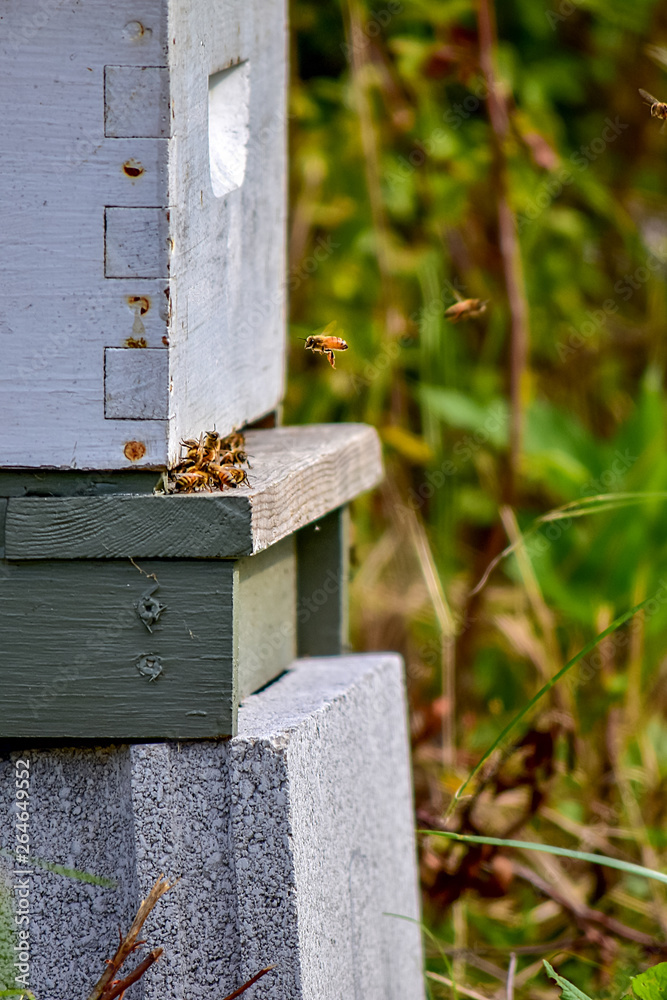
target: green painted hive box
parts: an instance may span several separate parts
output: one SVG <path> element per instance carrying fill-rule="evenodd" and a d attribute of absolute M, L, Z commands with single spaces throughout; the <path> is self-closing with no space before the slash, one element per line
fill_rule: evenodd
<path fill-rule="evenodd" d="M 342 653 L 346 641 L 347 503 L 378 482 L 382 471 L 379 442 L 372 428 L 347 424 L 248 431 L 251 486 L 223 492 L 167 495 L 152 494 L 157 473 L 3 472 L 0 476 L 0 524 L 4 521 L 4 549 L 0 567 L 0 685 L 2 692 L 0 739 L 40 741 L 192 739 L 234 735 L 239 701 L 283 672 L 296 656 Z"/>

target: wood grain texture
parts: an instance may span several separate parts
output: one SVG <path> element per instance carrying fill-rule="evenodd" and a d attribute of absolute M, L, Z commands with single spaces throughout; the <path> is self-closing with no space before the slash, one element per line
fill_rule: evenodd
<path fill-rule="evenodd" d="M 159 589 L 155 595 L 166 607 L 150 634 L 140 619 L 135 605 L 154 583 L 128 562 L 60 562 L 2 565 L 0 632 L 1 663 L 0 673 L 3 695 L 0 737 L 141 739 L 146 738 L 229 735 L 235 724 L 232 612 L 233 563 L 191 562 L 146 562 L 141 569 L 158 577 Z M 143 657 L 157 657 L 163 670 L 152 680 L 138 669 Z"/>
<path fill-rule="evenodd" d="M 129 434 L 126 422 L 104 421 L 104 347 L 121 345 L 133 332 L 134 314 L 126 299 L 139 295 L 149 297 L 151 308 L 142 318 L 149 347 L 158 347 L 168 332 L 164 279 L 104 278 L 104 206 L 167 205 L 167 139 L 107 139 L 104 134 L 104 65 L 157 66 L 167 64 L 167 0 L 124 0 L 89 0 L 85 3 L 43 3 L 38 0 L 3 0 L 0 36 L 0 89 L 3 95 L 3 139 L 0 145 L 0 207 L 3 217 L 3 237 L 0 246 L 0 407 L 0 465 L 4 467 L 131 468 L 123 450 L 129 438 L 145 445 L 142 466 L 166 464 L 168 427 L 138 420 Z M 143 172 L 130 177 L 122 167 L 131 160 L 140 164 Z M 140 19 L 143 31 L 133 30 Z"/>
<path fill-rule="evenodd" d="M 170 134 L 169 73 L 167 66 L 117 66 L 107 65 L 104 72 L 105 102 L 105 136 L 116 138 L 168 138 Z"/>
<path fill-rule="evenodd" d="M 0 498 L 0 559 L 4 558 L 5 552 L 5 527 L 7 507 L 7 500 L 4 498 Z"/>
<path fill-rule="evenodd" d="M 175 460 L 180 438 L 197 436 L 202 428 L 215 425 L 223 433 L 276 409 L 284 392 L 286 273 L 285 238 L 287 29 L 285 0 L 169 0 L 170 35 L 177 41 L 169 46 L 173 131 L 169 186 L 174 246 L 171 262 L 173 320 L 170 335 L 173 396 L 169 459 Z M 243 63 L 225 82 L 241 82 L 247 72 L 248 130 L 245 157 L 240 149 L 229 160 L 246 160 L 241 185 L 218 198 L 212 189 L 209 126 L 209 86 L 220 80 L 219 73 Z M 245 117 L 227 132 L 227 141 L 237 146 L 245 141 Z M 214 162 L 220 152 L 213 128 Z M 245 84 L 234 99 L 245 101 Z"/>
<path fill-rule="evenodd" d="M 164 561 L 46 561 L 12 564 L 0 560 L 0 676 L 3 710 L 0 714 L 0 738 L 75 739 L 107 739 L 195 738 L 234 735 L 239 700 L 278 676 L 295 656 L 296 567 L 293 539 L 286 539 L 271 550 L 239 561 L 168 560 Z"/>
<path fill-rule="evenodd" d="M 168 353 L 166 349 L 107 348 L 105 352 L 105 418 L 110 419 L 167 419 L 169 398 L 169 364 Z"/>
<path fill-rule="evenodd" d="M 105 278 L 167 278 L 169 274 L 169 229 L 167 209 L 158 207 L 106 207 L 105 212 Z"/>
<path fill-rule="evenodd" d="M 296 534 L 297 560 L 297 656 L 339 655 L 349 650 L 348 608 L 349 550 L 349 508 L 345 506 L 331 512 L 319 520 L 300 529 Z"/>
<path fill-rule="evenodd" d="M 257 553 L 376 485 L 382 476 L 381 448 L 376 431 L 360 424 L 333 424 L 251 431 L 247 435 L 247 449 L 251 457 L 250 489 L 243 487 L 220 494 L 53 497 L 11 497 L 8 503 L 6 529 L 6 558 L 13 560 L 142 557 L 179 558 L 230 558 Z"/>
<path fill-rule="evenodd" d="M 102 496 L 120 493 L 142 493 L 151 494 L 160 481 L 160 473 L 153 471 L 110 471 L 88 472 L 41 470 L 0 470 L 0 497 L 42 496 Z"/>
<path fill-rule="evenodd" d="M 4 216 L 0 256 L 0 468 L 125 469 L 133 466 L 124 449 L 129 439 L 145 446 L 134 467 L 164 466 L 178 454 L 179 440 L 213 424 L 223 433 L 275 409 L 283 395 L 285 327 L 286 0 L 96 0 L 73 4 L 37 0 L 3 0 L 0 36 L 0 90 L 3 95 L 3 137 L 0 146 L 0 207 Z M 169 397 L 170 424 L 136 419 L 134 427 L 104 416 L 104 348 L 121 346 L 135 331 L 136 319 L 144 326 L 148 347 L 168 346 L 173 387 Z M 247 128 L 227 128 L 228 141 L 238 147 L 227 160 L 216 137 L 216 160 L 246 166 L 235 173 L 237 188 L 218 198 L 212 190 L 208 123 L 209 79 L 241 61 L 247 66 Z M 168 238 L 173 244 L 171 275 L 167 277 L 163 216 L 143 217 L 147 206 L 169 206 Z M 147 297 L 151 308 L 138 316 L 128 302 Z M 172 137 L 163 119 L 168 89 Z M 105 256 L 105 206 L 109 231 Z"/>

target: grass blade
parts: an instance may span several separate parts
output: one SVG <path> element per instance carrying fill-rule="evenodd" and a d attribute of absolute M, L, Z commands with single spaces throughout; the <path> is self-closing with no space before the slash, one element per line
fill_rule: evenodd
<path fill-rule="evenodd" d="M 501 746 L 508 735 L 516 726 L 530 711 L 534 706 L 573 666 L 594 649 L 597 644 L 610 634 L 619 628 L 653 599 L 652 595 L 619 616 L 605 629 L 590 641 L 555 674 L 534 696 L 515 717 L 511 720 L 484 754 L 454 795 L 445 815 L 445 821 L 449 818 L 468 786 L 495 750 Z"/>
<path fill-rule="evenodd" d="M 496 566 L 504 559 L 515 552 L 529 538 L 538 532 L 542 525 L 556 521 L 606 512 L 656 500 L 667 500 L 667 492 L 662 491 L 654 492 L 633 492 L 602 494 L 570 502 L 546 513 L 535 519 L 520 539 L 507 546 L 490 562 L 480 580 L 469 594 L 476 595 L 485 585 Z"/>
<path fill-rule="evenodd" d="M 418 832 L 435 836 L 443 837 L 461 842 L 518 848 L 524 850 L 534 850 L 550 854 L 603 865 L 631 874 L 658 881 L 667 884 L 667 874 L 636 864 L 613 858 L 603 855 L 557 847 L 551 845 L 517 840 L 462 834 L 446 831 L 421 830 Z"/>

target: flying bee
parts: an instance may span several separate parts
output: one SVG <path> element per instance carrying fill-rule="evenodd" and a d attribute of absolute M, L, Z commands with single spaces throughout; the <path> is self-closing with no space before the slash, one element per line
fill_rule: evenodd
<path fill-rule="evenodd" d="M 479 299 L 466 299 L 457 302 L 445 310 L 444 314 L 452 323 L 456 323 L 463 319 L 476 318 L 482 315 L 486 312 L 487 302 Z"/>
<path fill-rule="evenodd" d="M 334 320 L 325 327 L 321 334 L 309 336 L 305 341 L 305 349 L 311 350 L 315 353 L 321 353 L 326 355 L 332 368 L 335 368 L 335 362 L 334 351 L 344 351 L 348 349 L 348 344 L 339 336 L 333 335 L 333 331 L 337 328 L 337 322 Z"/>
<path fill-rule="evenodd" d="M 643 99 L 650 107 L 650 112 L 651 116 L 666 121 L 667 119 L 667 103 L 661 102 L 644 90 L 639 88 L 640 95 Z"/>
<path fill-rule="evenodd" d="M 221 489 L 225 486 L 233 487 L 234 488 L 244 483 L 250 487 L 246 470 L 229 465 L 210 464 L 208 470 L 210 476 L 217 482 Z"/>

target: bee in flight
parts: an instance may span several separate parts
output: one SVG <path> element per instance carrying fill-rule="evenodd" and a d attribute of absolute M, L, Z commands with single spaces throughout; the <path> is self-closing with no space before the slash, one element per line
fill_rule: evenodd
<path fill-rule="evenodd" d="M 650 107 L 651 116 L 667 121 L 667 103 L 661 102 L 644 90 L 639 88 L 640 95 Z"/>
<path fill-rule="evenodd" d="M 321 334 L 309 336 L 305 341 L 305 349 L 311 350 L 315 353 L 321 353 L 326 355 L 332 368 L 335 368 L 335 362 L 334 351 L 344 351 L 348 349 L 348 344 L 340 337 L 332 334 L 337 327 L 337 322 L 334 320 L 325 327 Z"/>
<path fill-rule="evenodd" d="M 445 310 L 444 314 L 452 323 L 456 323 L 463 319 L 476 318 L 480 316 L 486 312 L 487 302 L 479 299 L 466 299 L 458 301 Z"/>

